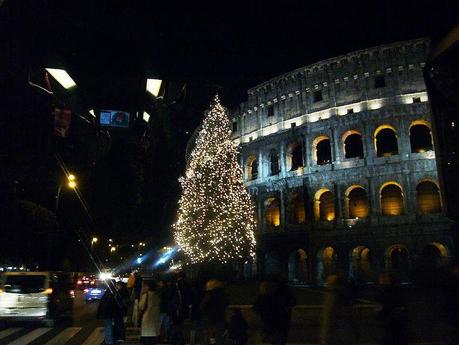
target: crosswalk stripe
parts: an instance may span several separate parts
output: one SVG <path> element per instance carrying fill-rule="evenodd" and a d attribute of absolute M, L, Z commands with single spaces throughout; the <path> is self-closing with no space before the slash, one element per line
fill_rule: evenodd
<path fill-rule="evenodd" d="M 68 328 L 67 328 L 49 341 L 44 345 L 60 345 L 64 344 L 68 341 L 83 328 L 79 327 L 70 327 Z"/>
<path fill-rule="evenodd" d="M 26 345 L 43 335 L 52 329 L 53 328 L 38 328 L 17 339 L 12 342 L 8 343 L 8 345 Z"/>
<path fill-rule="evenodd" d="M 86 340 L 82 345 L 92 345 L 99 344 L 104 340 L 103 327 L 97 327 Z"/>
<path fill-rule="evenodd" d="M 0 331 L 0 339 L 2 339 L 9 336 L 10 335 L 19 331 L 23 329 L 21 328 L 9 328 L 2 331 Z"/>

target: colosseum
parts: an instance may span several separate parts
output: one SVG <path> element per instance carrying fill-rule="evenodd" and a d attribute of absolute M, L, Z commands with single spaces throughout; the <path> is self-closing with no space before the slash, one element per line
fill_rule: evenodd
<path fill-rule="evenodd" d="M 328 275 L 339 271 L 361 283 L 375 283 L 380 273 L 387 272 L 403 282 L 410 280 L 412 273 L 424 265 L 447 265 L 454 251 L 451 233 L 451 221 L 443 214 L 443 204 L 438 182 L 429 104 L 422 73 L 429 46 L 428 40 L 416 39 L 357 51 L 300 68 L 269 80 L 248 90 L 248 100 L 231 112 L 233 138 L 240 146 L 242 166 L 247 187 L 256 202 L 258 223 L 258 251 L 256 261 L 245 269 L 248 275 L 282 275 L 294 283 L 323 285 Z"/>

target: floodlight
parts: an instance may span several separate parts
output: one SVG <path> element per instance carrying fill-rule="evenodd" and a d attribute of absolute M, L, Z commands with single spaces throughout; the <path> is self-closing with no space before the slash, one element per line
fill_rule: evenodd
<path fill-rule="evenodd" d="M 65 70 L 59 69 L 46 68 L 46 69 L 58 83 L 60 83 L 65 89 L 69 89 L 77 85 L 76 84 L 75 82 Z"/>
<path fill-rule="evenodd" d="M 162 80 L 158 79 L 147 79 L 146 90 L 156 97 L 158 96 L 162 82 Z"/>
<path fill-rule="evenodd" d="M 143 120 L 147 122 L 149 121 L 150 116 L 151 115 L 146 112 L 143 112 Z"/>
<path fill-rule="evenodd" d="M 96 117 L 94 109 L 90 109 L 89 112 L 93 117 Z"/>

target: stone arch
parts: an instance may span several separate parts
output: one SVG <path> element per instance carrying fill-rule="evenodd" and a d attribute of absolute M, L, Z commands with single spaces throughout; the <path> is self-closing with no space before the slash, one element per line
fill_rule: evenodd
<path fill-rule="evenodd" d="M 434 150 L 433 149 L 433 141 L 432 139 L 431 124 L 424 120 L 415 120 L 410 124 L 409 131 L 411 150 L 412 153 L 420 153 Z"/>
<path fill-rule="evenodd" d="M 331 164 L 332 159 L 331 152 L 331 142 L 329 137 L 325 135 L 320 135 L 313 140 L 312 147 L 312 153 L 314 161 L 318 165 Z"/>
<path fill-rule="evenodd" d="M 445 245 L 438 242 L 431 242 L 422 249 L 421 257 L 422 259 L 423 268 L 431 269 L 435 269 L 448 264 L 449 260 L 449 252 Z"/>
<path fill-rule="evenodd" d="M 330 190 L 326 188 L 322 188 L 315 193 L 314 202 L 314 209 L 315 217 L 316 221 L 333 221 L 335 218 L 335 214 L 334 195 Z"/>
<path fill-rule="evenodd" d="M 364 155 L 363 150 L 363 145 L 361 133 L 355 130 L 349 130 L 344 133 L 342 137 L 343 147 L 345 158 L 363 158 Z"/>
<path fill-rule="evenodd" d="M 269 153 L 270 171 L 270 176 L 274 176 L 279 174 L 280 170 L 279 157 L 279 155 L 276 149 L 271 149 Z"/>
<path fill-rule="evenodd" d="M 416 193 L 417 209 L 418 213 L 422 214 L 426 214 L 441 213 L 442 209 L 440 193 L 438 185 L 434 181 L 424 180 L 419 183 L 416 187 Z"/>
<path fill-rule="evenodd" d="M 411 267 L 411 261 L 410 257 L 409 252 L 406 246 L 400 244 L 396 244 L 389 247 L 386 251 L 386 271 L 392 275 L 395 281 L 402 282 L 408 281 L 410 271 Z"/>
<path fill-rule="evenodd" d="M 264 212 L 265 224 L 272 227 L 276 228 L 280 226 L 280 210 L 281 206 L 280 201 L 277 197 L 270 197 L 265 200 L 264 205 L 265 210 Z"/>
<path fill-rule="evenodd" d="M 291 224 L 304 224 L 306 221 L 306 216 L 304 200 L 302 194 L 298 193 L 294 193 L 291 199 L 290 200 L 288 208 L 288 222 Z"/>
<path fill-rule="evenodd" d="M 376 274 L 374 262 L 374 256 L 372 251 L 368 247 L 364 246 L 357 246 L 351 251 L 350 256 L 350 263 L 349 274 L 351 278 L 355 280 L 359 284 L 363 284 L 371 282 L 376 282 Z"/>
<path fill-rule="evenodd" d="M 404 201 L 404 197 L 401 185 L 394 181 L 390 181 L 383 184 L 380 189 L 380 196 L 381 214 L 387 216 L 396 216 L 401 215 L 405 213 Z"/>
<path fill-rule="evenodd" d="M 336 251 L 333 247 L 329 246 L 318 251 L 317 257 L 317 285 L 324 285 L 328 277 L 337 273 L 338 269 L 338 256 Z"/>
<path fill-rule="evenodd" d="M 390 125 L 385 124 L 379 126 L 374 133 L 374 143 L 377 157 L 385 157 L 398 154 L 398 144 L 396 131 L 394 127 Z"/>
<path fill-rule="evenodd" d="M 301 141 L 297 142 L 295 142 L 288 145 L 287 148 L 287 154 L 286 158 L 287 170 L 289 171 L 293 171 L 303 167 L 304 166 L 303 157 L 303 146 Z"/>
<path fill-rule="evenodd" d="M 300 248 L 290 254 L 288 262 L 288 280 L 292 282 L 299 283 L 304 283 L 308 281 L 308 257 L 305 251 Z"/>
<path fill-rule="evenodd" d="M 360 185 L 352 185 L 346 190 L 345 194 L 346 214 L 347 218 L 352 219 L 364 218 L 368 217 L 369 213 L 369 204 L 368 197 L 366 191 L 364 187 Z"/>
<path fill-rule="evenodd" d="M 252 155 L 247 158 L 246 167 L 246 172 L 247 180 L 250 181 L 254 180 L 258 178 L 258 161 L 256 156 L 254 155 Z"/>

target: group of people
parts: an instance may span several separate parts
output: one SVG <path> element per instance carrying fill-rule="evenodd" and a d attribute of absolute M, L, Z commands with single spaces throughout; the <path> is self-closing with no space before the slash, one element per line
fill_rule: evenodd
<path fill-rule="evenodd" d="M 109 345 L 121 343 L 126 340 L 125 335 L 125 322 L 128 318 L 135 327 L 140 327 L 142 344 L 149 345 L 168 342 L 172 345 L 185 345 L 187 337 L 191 345 L 199 343 L 205 345 L 222 345 L 229 342 L 235 345 L 246 345 L 248 341 L 248 326 L 240 309 L 234 309 L 227 319 L 227 309 L 229 302 L 222 282 L 217 280 L 198 281 L 191 285 L 186 281 L 184 276 L 180 274 L 173 278 L 163 279 L 143 278 L 136 273 L 131 276 L 126 284 L 119 282 L 107 282 L 107 289 L 100 302 L 97 314 L 98 318 L 104 320 L 104 345 Z M 260 287 L 260 293 L 253 307 L 254 311 L 259 315 L 263 325 L 263 341 L 281 345 L 286 343 L 288 330 L 290 327 L 291 311 L 295 304 L 295 299 L 287 284 L 276 284 L 263 282 Z M 185 334 L 184 322 L 188 319 L 190 327 L 189 339 Z"/>

